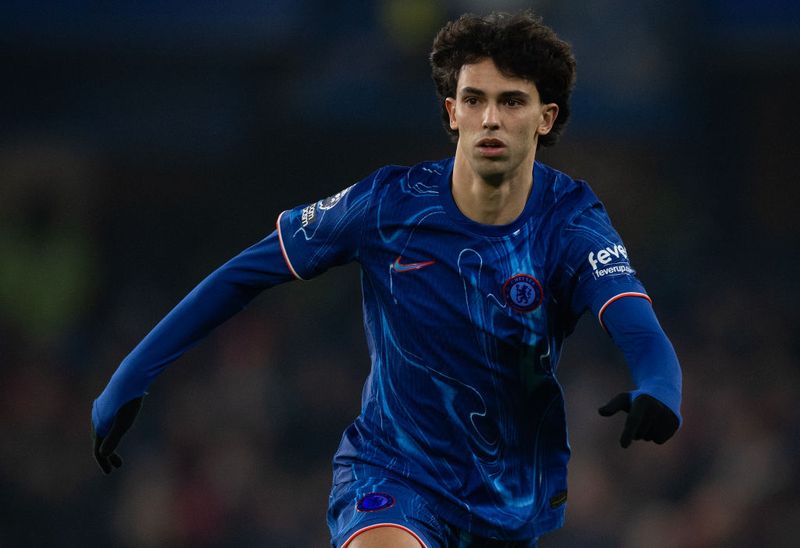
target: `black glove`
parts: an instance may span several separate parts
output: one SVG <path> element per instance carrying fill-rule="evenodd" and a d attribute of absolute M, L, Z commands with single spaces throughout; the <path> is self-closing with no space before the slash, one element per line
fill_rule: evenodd
<path fill-rule="evenodd" d="M 142 405 L 143 397 L 139 397 L 129 401 L 120 407 L 115 416 L 113 423 L 106 436 L 100 436 L 92 429 L 94 440 L 94 456 L 105 475 L 110 474 L 114 468 L 119 468 L 122 464 L 122 459 L 115 451 L 122 437 L 132 425 Z"/>
<path fill-rule="evenodd" d="M 626 419 L 625 426 L 620 441 L 622 447 L 627 448 L 633 440 L 653 441 L 658 444 L 663 444 L 674 434 L 679 425 L 678 417 L 666 406 L 651 396 L 644 394 L 640 395 L 631 403 L 631 394 L 626 392 L 617 395 L 609 402 L 598 410 L 600 416 L 609 417 L 621 410 L 629 413 Z"/>

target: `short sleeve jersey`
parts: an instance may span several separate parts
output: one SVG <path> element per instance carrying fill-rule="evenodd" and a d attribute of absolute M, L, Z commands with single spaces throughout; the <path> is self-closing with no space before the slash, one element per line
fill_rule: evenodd
<path fill-rule="evenodd" d="M 387 166 L 327 199 L 282 213 L 277 224 L 284 257 L 296 278 L 309 279 L 338 264 L 356 260 L 361 266 L 364 323 L 372 367 L 363 389 L 361 413 L 344 434 L 334 461 L 334 483 L 364 474 L 367 467 L 378 468 L 405 479 L 433 500 L 444 519 L 477 535 L 514 540 L 538 536 L 563 524 L 566 493 L 566 467 L 569 456 L 562 392 L 556 378 L 556 368 L 564 339 L 587 308 L 598 314 L 604 304 L 625 293 L 645 294 L 628 260 L 627 252 L 600 202 L 587 185 L 538 162 L 534 164 L 532 190 L 522 213 L 511 225 L 482 225 L 462 215 L 451 193 L 453 158 L 409 167 Z"/>

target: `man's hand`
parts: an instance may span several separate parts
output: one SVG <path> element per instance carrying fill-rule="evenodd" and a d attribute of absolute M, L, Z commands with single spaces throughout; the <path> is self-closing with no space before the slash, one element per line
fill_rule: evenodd
<path fill-rule="evenodd" d="M 616 396 L 598 411 L 601 416 L 608 417 L 613 415 L 619 411 L 629 412 L 620 441 L 622 448 L 627 448 L 633 440 L 653 441 L 658 444 L 663 444 L 674 434 L 679 425 L 678 417 L 666 406 L 651 396 L 644 394 L 640 395 L 631 403 L 630 393 L 624 392 Z"/>
<path fill-rule="evenodd" d="M 94 455 L 104 474 L 109 474 L 116 468 L 121 467 L 123 461 L 121 457 L 116 453 L 116 449 L 122 437 L 132 425 L 142 405 L 143 398 L 139 397 L 129 401 L 121 407 L 117 412 L 113 423 L 107 434 L 104 436 L 97 435 L 93 426 L 92 431 L 94 439 Z"/>

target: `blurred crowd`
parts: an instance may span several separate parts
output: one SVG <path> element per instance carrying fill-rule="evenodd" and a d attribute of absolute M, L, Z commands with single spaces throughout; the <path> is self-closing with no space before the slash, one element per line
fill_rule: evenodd
<path fill-rule="evenodd" d="M 294 282 L 272 289 L 177 362 L 152 386 L 141 415 L 122 445 L 123 470 L 105 478 L 91 457 L 90 406 L 119 362 L 161 317 L 212 269 L 272 230 L 279 211 L 332 194 L 385 163 L 407 164 L 453 154 L 442 129 L 424 61 L 429 39 L 447 16 L 465 10 L 514 9 L 528 2 L 345 2 L 336 14 L 322 2 L 243 3 L 231 15 L 213 20 L 209 2 L 192 14 L 187 1 L 166 18 L 131 11 L 129 27 L 106 13 L 89 17 L 96 30 L 80 29 L 78 14 L 62 10 L 49 21 L 22 8 L 3 18 L 10 55 L 3 58 L 0 146 L 0 546 L 326 546 L 325 516 L 332 458 L 342 430 L 356 416 L 369 364 L 362 329 L 357 267 L 345 266 L 311 282 Z M 794 99 L 800 91 L 800 32 L 792 40 L 781 6 L 796 23 L 799 10 L 782 1 L 756 12 L 748 2 L 677 2 L 665 14 L 646 3 L 622 2 L 624 9 L 597 2 L 532 3 L 576 47 L 579 79 L 572 122 L 559 146 L 538 158 L 590 183 L 605 202 L 680 358 L 684 375 L 683 428 L 664 446 L 637 443 L 625 451 L 617 444 L 622 418 L 602 419 L 595 409 L 630 384 L 621 355 L 591 317 L 584 317 L 568 344 L 558 372 L 566 393 L 572 450 L 567 526 L 541 540 L 542 547 L 706 548 L 794 546 L 800 531 L 800 384 L 796 250 L 800 242 L 795 208 L 800 199 L 794 155 L 800 140 Z M 622 25 L 629 29 L 633 47 L 613 38 Z M 335 15 L 336 32 L 323 33 Z"/>

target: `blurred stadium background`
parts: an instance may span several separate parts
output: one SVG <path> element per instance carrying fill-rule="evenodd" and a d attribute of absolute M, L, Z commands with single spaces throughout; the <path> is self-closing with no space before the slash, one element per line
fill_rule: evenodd
<path fill-rule="evenodd" d="M 123 443 L 124 471 L 104 478 L 91 457 L 89 407 L 120 360 L 172 306 L 213 268 L 272 230 L 280 210 L 330 195 L 386 163 L 408 164 L 450 155 L 453 149 L 441 127 L 426 57 L 434 33 L 445 20 L 464 12 L 533 7 L 574 47 L 579 66 L 573 118 L 560 144 L 538 158 L 590 182 L 604 200 L 681 358 L 685 376 L 684 429 L 665 447 L 637 445 L 623 452 L 617 445 L 622 420 L 602 420 L 594 410 L 628 383 L 621 355 L 587 316 L 569 343 L 559 371 L 567 396 L 573 452 L 567 527 L 543 540 L 542 547 L 795 547 L 800 530 L 800 383 L 798 323 L 798 147 L 800 143 L 800 4 L 790 0 L 615 1 L 311 0 L 147 2 L 9 2 L 0 7 L 0 422 L 0 546 L 325 546 L 330 460 L 343 428 L 356 414 L 368 363 L 361 324 L 357 268 L 345 267 L 312 282 L 288 284 L 270 291 L 169 369 L 153 386 L 137 425 Z"/>

